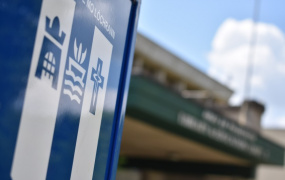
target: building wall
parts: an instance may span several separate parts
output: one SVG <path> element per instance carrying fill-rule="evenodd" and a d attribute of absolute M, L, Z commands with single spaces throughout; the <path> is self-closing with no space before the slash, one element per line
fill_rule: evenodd
<path fill-rule="evenodd" d="M 280 166 L 276 166 L 260 165 L 257 169 L 256 176 L 256 180 L 284 180 L 285 178 L 285 166 L 281 167 Z M 266 136 L 273 141 L 274 141 L 285 147 L 285 130 L 263 130 L 262 132 L 264 136 Z"/>
<path fill-rule="evenodd" d="M 250 179 L 246 179 L 235 177 L 220 176 L 214 175 L 187 175 L 171 173 L 163 172 L 149 170 L 143 171 L 145 170 L 131 169 L 118 169 L 116 177 L 116 180 L 252 180 Z"/>

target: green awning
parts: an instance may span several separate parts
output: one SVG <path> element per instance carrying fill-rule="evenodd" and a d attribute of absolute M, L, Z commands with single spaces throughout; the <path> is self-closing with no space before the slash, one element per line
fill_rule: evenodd
<path fill-rule="evenodd" d="M 234 121 L 230 120 L 211 110 L 201 106 L 195 102 L 182 98 L 180 95 L 168 88 L 159 84 L 148 78 L 140 76 L 132 76 L 130 86 L 127 108 L 127 115 L 159 128 L 199 143 L 217 150 L 249 161 L 253 164 L 265 163 L 264 164 L 284 165 L 284 148 L 265 138 L 250 129 L 240 125 Z"/>

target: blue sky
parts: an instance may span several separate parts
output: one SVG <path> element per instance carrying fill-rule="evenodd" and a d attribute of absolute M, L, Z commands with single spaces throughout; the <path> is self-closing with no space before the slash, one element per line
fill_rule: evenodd
<path fill-rule="evenodd" d="M 220 64 L 222 63 L 245 68 L 241 65 L 243 61 L 238 59 L 244 57 L 236 54 L 247 54 L 242 48 L 246 49 L 248 43 L 251 30 L 251 21 L 254 9 L 254 0 L 217 0 L 213 1 L 207 0 L 181 0 L 177 1 L 171 0 L 142 0 L 138 31 L 207 74 L 227 85 L 237 92 L 235 96 L 232 100 L 232 104 L 238 104 L 243 96 L 241 87 L 244 83 L 237 80 L 240 74 L 228 71 L 228 67 Z M 285 56 L 285 36 L 283 36 L 285 31 L 284 10 L 285 1 L 279 0 L 261 0 L 259 19 L 257 47 L 255 51 L 256 73 L 252 80 L 252 87 L 251 97 L 256 99 L 266 105 L 267 111 L 264 116 L 262 123 L 264 127 L 285 127 L 285 114 L 281 109 L 285 107 L 285 103 L 275 101 L 282 95 L 281 92 L 274 92 L 267 87 L 268 83 L 276 89 L 280 86 L 282 91 L 285 87 L 281 82 L 285 83 L 285 68 L 283 69 L 283 63 Z M 282 69 L 279 73 L 272 74 L 271 72 L 261 73 L 267 70 L 263 67 L 267 66 L 273 64 L 271 68 Z M 229 77 L 223 79 L 220 74 L 213 73 L 218 70 L 225 71 L 222 77 Z M 224 45 L 231 46 L 233 41 L 237 43 L 229 51 Z M 244 42 L 234 37 L 244 37 Z M 276 83 L 272 84 L 270 79 L 276 79 Z M 224 50 L 219 48 L 224 46 Z M 226 58 L 231 59 L 226 62 Z M 257 59 L 264 59 L 263 61 Z"/>
<path fill-rule="evenodd" d="M 217 0 L 213 1 L 207 0 L 179 0 L 179 2 L 172 0 L 157 0 L 153 1 L 149 0 L 143 0 L 141 10 L 138 31 L 149 37 L 153 40 L 204 71 L 207 67 L 207 61 L 205 58 L 205 54 L 210 51 L 211 43 L 218 28 L 226 18 L 231 17 L 238 19 L 251 18 L 253 11 L 253 1 L 247 0 L 236 0 L 232 1 L 224 0 Z"/>

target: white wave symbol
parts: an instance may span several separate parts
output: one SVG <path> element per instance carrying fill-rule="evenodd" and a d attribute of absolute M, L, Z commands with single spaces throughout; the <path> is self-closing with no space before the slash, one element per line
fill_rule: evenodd
<path fill-rule="evenodd" d="M 71 93 L 73 92 L 69 91 L 71 90 L 65 89 L 64 88 L 63 93 L 69 96 L 71 100 L 75 100 L 79 105 L 81 101 L 80 98 L 76 95 Z"/>
<path fill-rule="evenodd" d="M 66 74 L 72 77 L 74 81 L 74 82 L 78 82 L 83 88 L 84 86 L 84 84 L 82 80 L 79 76 L 75 76 L 74 72 L 69 70 L 66 70 Z"/>
<path fill-rule="evenodd" d="M 64 83 L 65 85 L 69 86 L 72 90 L 72 92 L 78 92 L 79 95 L 82 96 L 82 90 L 77 86 L 72 83 L 73 82 L 69 80 L 65 80 Z"/>

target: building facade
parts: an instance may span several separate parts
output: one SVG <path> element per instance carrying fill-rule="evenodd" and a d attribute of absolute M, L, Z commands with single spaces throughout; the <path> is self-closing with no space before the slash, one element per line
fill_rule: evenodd
<path fill-rule="evenodd" d="M 119 167 L 117 179 L 127 179 L 142 180 L 161 179 L 165 180 L 182 179 L 209 180 L 252 179 L 256 177 L 256 167 L 260 164 L 276 165 L 282 166 L 284 162 L 284 151 L 283 147 L 262 136 L 260 132 L 260 118 L 264 110 L 264 105 L 249 99 L 241 107 L 230 107 L 227 102 L 234 91 L 214 80 L 204 73 L 189 65 L 179 58 L 139 34 L 137 40 L 125 121 L 121 146 Z"/>

